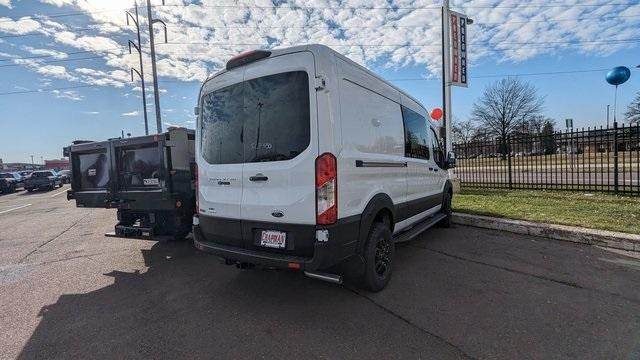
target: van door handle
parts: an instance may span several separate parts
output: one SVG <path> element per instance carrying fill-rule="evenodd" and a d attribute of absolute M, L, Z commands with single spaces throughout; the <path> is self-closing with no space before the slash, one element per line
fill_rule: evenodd
<path fill-rule="evenodd" d="M 218 185 L 230 185 L 230 182 L 228 181 L 218 181 Z"/>
<path fill-rule="evenodd" d="M 255 176 L 251 176 L 249 179 L 249 180 L 254 182 L 261 181 L 268 181 L 268 177 L 263 175 L 257 175 Z"/>

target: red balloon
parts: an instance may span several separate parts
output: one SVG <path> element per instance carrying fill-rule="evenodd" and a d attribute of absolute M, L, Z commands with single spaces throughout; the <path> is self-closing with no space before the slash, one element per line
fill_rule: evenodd
<path fill-rule="evenodd" d="M 438 108 L 434 108 L 431 112 L 431 114 L 430 114 L 432 119 L 437 121 L 443 118 L 443 113 L 442 109 Z"/>

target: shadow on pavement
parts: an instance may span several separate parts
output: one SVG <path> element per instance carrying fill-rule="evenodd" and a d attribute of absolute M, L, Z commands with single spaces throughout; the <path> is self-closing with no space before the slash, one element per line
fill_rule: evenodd
<path fill-rule="evenodd" d="M 157 243 L 149 250 L 142 250 L 147 271 L 130 273 L 116 270 L 104 275 L 114 278 L 114 284 L 83 294 L 60 295 L 56 303 L 43 307 L 40 313 L 41 321 L 20 354 L 19 359 L 46 358 L 279 358 L 289 357 L 354 358 L 460 358 L 459 351 L 384 311 L 371 302 L 343 287 L 304 278 L 300 273 L 237 269 L 219 264 L 214 257 L 196 251 L 190 243 Z"/>

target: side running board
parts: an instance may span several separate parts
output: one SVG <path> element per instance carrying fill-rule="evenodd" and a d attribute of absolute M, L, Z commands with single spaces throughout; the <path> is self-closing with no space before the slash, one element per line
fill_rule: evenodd
<path fill-rule="evenodd" d="M 440 212 L 439 212 L 415 225 L 411 228 L 406 231 L 402 232 L 395 237 L 394 240 L 397 243 L 409 241 L 413 239 L 428 229 L 432 227 L 438 223 L 446 217 L 446 215 Z"/>

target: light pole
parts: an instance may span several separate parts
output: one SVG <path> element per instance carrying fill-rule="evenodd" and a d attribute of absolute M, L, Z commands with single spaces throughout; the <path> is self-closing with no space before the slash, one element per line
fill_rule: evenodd
<path fill-rule="evenodd" d="M 135 17 L 127 11 L 126 14 L 127 25 L 129 25 L 129 19 L 131 18 L 136 27 L 137 33 L 137 44 L 132 42 L 131 40 L 128 40 L 128 46 L 130 55 L 132 52 L 132 46 L 138 51 L 139 55 L 139 71 L 131 68 L 131 80 L 133 83 L 133 72 L 135 71 L 139 76 L 141 80 L 142 95 L 144 116 L 145 135 L 149 135 L 148 128 L 147 108 L 146 99 L 146 94 L 144 77 L 143 62 L 143 54 L 141 48 L 141 39 L 139 21 L 137 1 L 134 2 L 135 10 Z"/>
<path fill-rule="evenodd" d="M 154 36 L 153 23 L 161 23 L 164 27 L 165 43 L 168 43 L 167 36 L 167 30 L 166 23 L 159 19 L 153 19 L 152 14 L 150 0 L 147 0 L 147 4 L 148 22 L 149 30 L 150 50 L 154 91 L 155 108 L 156 118 L 157 132 L 158 134 L 162 132 L 160 105 L 158 83 L 157 77 L 156 60 L 155 49 Z M 165 1 L 162 0 L 162 5 L 165 5 Z"/>

